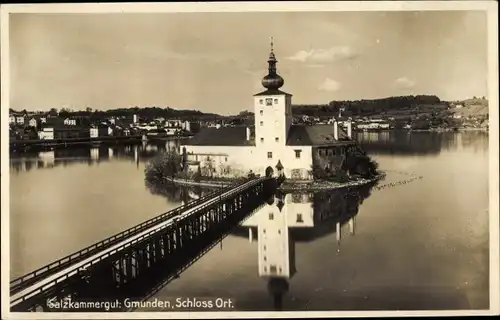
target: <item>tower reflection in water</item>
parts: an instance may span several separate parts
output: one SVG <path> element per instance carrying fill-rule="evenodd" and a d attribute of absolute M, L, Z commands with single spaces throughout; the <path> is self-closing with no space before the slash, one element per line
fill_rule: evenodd
<path fill-rule="evenodd" d="M 360 205 L 369 197 L 374 184 L 359 187 L 332 191 L 326 191 L 311 193 L 286 193 L 278 192 L 231 232 L 232 236 L 248 237 L 249 241 L 256 244 L 258 249 L 258 276 L 267 282 L 267 289 L 272 298 L 275 310 L 283 310 L 283 298 L 289 290 L 291 280 L 298 271 L 295 262 L 295 243 L 300 242 L 311 242 L 323 237 L 335 234 L 337 245 L 337 251 L 340 252 L 342 226 L 346 225 L 348 234 L 354 237 L 356 220 Z M 186 203 L 207 193 L 216 190 L 197 187 L 188 187 L 180 188 L 170 184 L 160 184 L 146 180 L 146 184 L 152 193 L 164 195 L 171 201 Z"/>
<path fill-rule="evenodd" d="M 277 193 L 253 215 L 241 224 L 234 233 L 243 237 L 247 233 L 250 242 L 256 242 L 258 249 L 258 275 L 267 282 L 267 290 L 272 297 L 275 310 L 283 310 L 283 299 L 289 289 L 289 282 L 298 271 L 295 262 L 295 243 L 300 242 L 308 242 L 335 233 L 337 242 L 337 252 L 340 248 L 342 226 L 347 224 L 349 235 L 355 235 L 355 220 L 358 213 L 360 204 L 369 196 L 373 185 L 370 185 L 354 189 L 312 193 Z"/>

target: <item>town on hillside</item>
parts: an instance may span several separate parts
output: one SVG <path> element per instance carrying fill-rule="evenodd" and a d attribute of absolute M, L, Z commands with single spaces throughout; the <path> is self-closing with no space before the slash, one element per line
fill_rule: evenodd
<path fill-rule="evenodd" d="M 172 108 L 140 108 L 136 108 L 102 111 L 81 111 L 75 112 L 52 109 L 48 112 L 9 110 L 9 136 L 11 141 L 22 140 L 47 140 L 81 138 L 119 137 L 145 135 L 156 136 L 190 136 L 195 134 L 203 127 L 221 127 L 253 124 L 253 112 L 245 111 L 233 116 L 225 116 L 188 110 L 177 110 L 172 116 Z M 372 100 L 344 101 L 334 101 L 324 105 L 293 105 L 293 123 L 306 125 L 323 124 L 333 124 L 336 120 L 341 127 L 351 121 L 353 130 L 364 131 L 393 130 L 421 130 L 438 131 L 461 130 L 488 130 L 489 122 L 488 101 L 485 97 L 451 102 L 442 101 L 434 96 L 406 96 Z"/>

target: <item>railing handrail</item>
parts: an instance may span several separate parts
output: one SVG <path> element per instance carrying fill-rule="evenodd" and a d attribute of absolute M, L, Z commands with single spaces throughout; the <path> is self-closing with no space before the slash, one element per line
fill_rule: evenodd
<path fill-rule="evenodd" d="M 82 268 L 85 269 L 102 260 L 106 259 L 115 254 L 123 248 L 128 247 L 143 241 L 148 238 L 153 234 L 157 233 L 165 228 L 169 227 L 173 224 L 165 225 L 158 229 L 149 231 L 148 233 L 142 235 L 138 238 L 131 241 L 131 242 L 114 249 L 109 253 L 95 259 L 78 268 L 78 269 Z M 252 182 L 255 184 L 259 182 L 269 178 L 263 177 L 255 179 L 246 179 L 241 183 L 226 191 L 221 194 L 230 192 L 223 198 L 234 195 L 231 193 L 233 190 L 233 193 L 237 191 L 239 192 L 242 190 L 237 190 L 246 184 Z M 45 287 L 54 282 L 58 283 L 60 279 L 66 277 L 66 279 L 70 279 L 71 275 L 65 274 L 56 279 L 54 279 L 49 283 L 38 289 L 43 291 Z M 216 196 L 211 200 L 205 201 L 206 203 L 201 205 L 200 209 L 206 208 L 215 205 Z M 26 296 L 21 296 L 23 297 L 16 298 L 16 301 L 24 301 Z M 33 293 L 27 293 L 27 295 L 31 295 Z M 174 224 L 178 223 L 174 220 Z M 73 276 L 74 275 L 74 271 L 72 271 Z"/>
<path fill-rule="evenodd" d="M 213 192 L 199 199 L 190 202 L 145 221 L 137 225 L 127 229 L 105 239 L 95 243 L 80 250 L 57 260 L 51 263 L 26 274 L 11 281 L 10 282 L 11 291 L 28 280 L 38 277 L 55 268 L 76 259 L 81 259 L 83 254 L 88 254 L 99 248 L 101 248 L 105 245 L 109 245 L 123 238 L 139 231 L 147 227 L 156 222 L 170 218 L 181 212 L 194 206 L 218 194 L 239 186 L 249 181 L 251 181 L 246 178 L 239 183 L 227 186 L 219 190 Z M 41 270 L 46 270 L 41 273 L 40 274 Z"/>

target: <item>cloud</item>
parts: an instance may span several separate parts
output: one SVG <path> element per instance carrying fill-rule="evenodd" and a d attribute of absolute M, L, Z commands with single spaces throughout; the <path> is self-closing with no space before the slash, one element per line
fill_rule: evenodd
<path fill-rule="evenodd" d="M 328 78 L 327 77 L 321 85 L 320 85 L 318 89 L 321 91 L 337 91 L 340 89 L 341 85 L 340 83 L 332 79 Z"/>
<path fill-rule="evenodd" d="M 395 85 L 400 88 L 403 89 L 413 88 L 416 84 L 416 82 L 406 77 L 403 77 L 396 79 L 394 82 Z"/>
<path fill-rule="evenodd" d="M 302 62 L 315 63 L 315 64 L 322 63 L 329 63 L 341 60 L 354 58 L 359 55 L 350 48 L 351 47 L 345 46 L 340 46 L 338 47 L 332 47 L 328 49 L 312 49 L 308 51 L 304 50 L 298 51 L 293 55 L 286 58 L 289 60 Z"/>

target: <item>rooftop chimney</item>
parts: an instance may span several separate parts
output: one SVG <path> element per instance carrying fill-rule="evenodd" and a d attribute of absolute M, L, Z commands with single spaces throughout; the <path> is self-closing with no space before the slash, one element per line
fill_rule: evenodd
<path fill-rule="evenodd" d="M 338 123 L 337 121 L 334 121 L 333 126 L 334 124 L 334 136 L 335 140 L 339 140 Z"/>
<path fill-rule="evenodd" d="M 246 127 L 246 139 L 247 141 L 250 140 L 251 132 L 250 133 L 250 128 L 248 127 Z"/>

